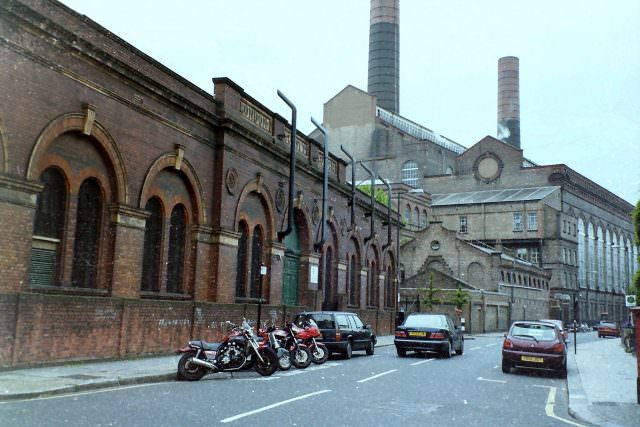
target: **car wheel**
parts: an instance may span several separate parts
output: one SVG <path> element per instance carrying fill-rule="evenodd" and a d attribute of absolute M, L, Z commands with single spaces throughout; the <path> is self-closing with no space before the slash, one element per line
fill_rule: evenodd
<path fill-rule="evenodd" d="M 558 371 L 558 376 L 563 379 L 567 377 L 567 368 L 566 361 L 562 368 Z"/>
<path fill-rule="evenodd" d="M 396 348 L 397 356 L 400 357 L 406 357 L 406 350 L 398 348 Z"/>
<path fill-rule="evenodd" d="M 511 371 L 511 364 L 507 361 L 503 359 L 502 362 L 502 372 L 505 373 L 509 374 Z"/>
<path fill-rule="evenodd" d="M 453 351 L 453 347 L 451 342 L 450 341 L 447 343 L 447 347 L 446 349 L 442 354 L 443 357 L 446 358 L 451 358 Z"/>
<path fill-rule="evenodd" d="M 344 358 L 347 359 L 351 359 L 353 350 L 352 347 L 352 343 L 350 339 L 347 343 L 347 345 L 345 351 L 342 353 Z"/>
<path fill-rule="evenodd" d="M 462 355 L 464 350 L 464 341 L 462 338 L 460 341 L 460 345 L 459 349 L 456 350 L 456 354 L 458 355 Z"/>
<path fill-rule="evenodd" d="M 366 354 L 370 356 L 374 354 L 375 348 L 375 346 L 373 338 L 369 341 L 369 343 L 365 349 Z"/>

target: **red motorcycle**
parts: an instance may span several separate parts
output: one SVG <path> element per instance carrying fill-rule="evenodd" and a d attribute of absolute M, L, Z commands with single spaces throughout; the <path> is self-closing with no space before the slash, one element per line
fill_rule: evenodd
<path fill-rule="evenodd" d="M 321 338 L 321 333 L 317 325 L 314 320 L 310 318 L 302 319 L 300 326 L 296 325 L 292 325 L 292 330 L 294 333 L 296 338 L 302 340 L 302 343 L 308 347 L 311 353 L 312 362 L 316 364 L 322 364 L 327 361 L 330 354 L 325 344 L 317 341 L 316 338 Z"/>
<path fill-rule="evenodd" d="M 243 320 L 243 324 L 239 326 L 227 321 L 231 328 L 229 332 L 224 336 L 222 342 L 211 343 L 200 340 L 189 341 L 187 345 L 177 350 L 176 353 L 183 354 L 178 363 L 178 378 L 191 381 L 199 380 L 209 372 L 237 371 L 253 365 L 256 371 L 262 376 L 271 376 L 278 368 L 278 358 L 275 350 L 267 345 L 265 341 L 259 343 L 247 321 Z"/>
<path fill-rule="evenodd" d="M 266 340 L 266 333 L 273 334 L 280 348 L 286 350 L 289 355 L 280 353 L 278 360 L 280 370 L 288 370 L 292 365 L 299 369 L 303 369 L 309 366 L 312 361 L 312 355 L 310 349 L 303 343 L 301 339 L 295 337 L 293 330 L 294 325 L 290 325 L 285 328 L 277 328 L 273 325 L 265 331 L 261 330 L 261 333 Z"/>

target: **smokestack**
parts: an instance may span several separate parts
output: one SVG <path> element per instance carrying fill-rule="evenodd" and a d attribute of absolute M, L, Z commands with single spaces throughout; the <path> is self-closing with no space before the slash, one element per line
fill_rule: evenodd
<path fill-rule="evenodd" d="M 371 0 L 368 75 L 368 92 L 377 97 L 378 106 L 395 113 L 399 113 L 399 0 Z"/>
<path fill-rule="evenodd" d="M 519 85 L 519 60 L 517 57 L 509 56 L 499 58 L 498 69 L 498 127 L 497 131 L 498 139 L 511 145 L 519 149 L 520 145 Z"/>

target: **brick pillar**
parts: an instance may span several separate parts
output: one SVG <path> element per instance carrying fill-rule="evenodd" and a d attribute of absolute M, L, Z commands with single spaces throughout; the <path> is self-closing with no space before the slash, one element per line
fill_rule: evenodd
<path fill-rule="evenodd" d="M 111 222 L 114 238 L 111 290 L 111 294 L 116 297 L 131 298 L 139 297 L 141 279 L 146 219 L 150 215 L 144 210 L 122 205 L 114 204 L 109 207 Z"/>
<path fill-rule="evenodd" d="M 318 282 L 320 274 L 319 267 L 320 254 L 313 252 L 304 252 L 300 258 L 299 285 L 298 292 L 300 304 L 313 309 L 321 309 L 322 300 L 318 301 Z M 311 275 L 313 269 L 316 273 L 315 275 L 316 283 L 312 283 L 312 279 Z"/>
<path fill-rule="evenodd" d="M 210 227 L 199 225 L 193 226 L 193 248 L 194 252 L 193 263 L 194 287 L 193 292 L 194 300 L 199 301 L 205 301 L 210 297 L 209 290 L 211 283 L 211 256 L 213 229 Z"/>
<path fill-rule="evenodd" d="M 29 289 L 29 273 L 31 261 L 31 257 L 34 217 L 37 204 L 37 195 L 42 189 L 42 185 L 18 179 L 0 173 L 0 224 L 2 224 L 2 231 L 0 235 L 0 271 L 2 275 L 0 282 L 0 291 L 19 291 Z"/>
<path fill-rule="evenodd" d="M 265 284 L 268 288 L 269 305 L 281 305 L 283 300 L 284 260 L 286 245 L 278 242 L 272 242 L 270 250 L 269 273 Z"/>
<path fill-rule="evenodd" d="M 347 280 L 347 264 L 345 260 L 338 260 L 337 265 L 337 290 L 338 306 L 338 310 L 346 310 L 348 302 L 348 296 L 346 292 Z"/>
<path fill-rule="evenodd" d="M 367 282 L 368 268 L 363 268 L 360 272 L 360 289 L 358 307 L 362 308 L 363 307 L 367 307 Z"/>
<path fill-rule="evenodd" d="M 211 259 L 212 285 L 209 289 L 209 296 L 208 300 L 223 303 L 235 303 L 235 291 L 237 264 L 237 259 L 238 241 L 241 235 L 233 231 L 214 227 L 212 236 Z"/>

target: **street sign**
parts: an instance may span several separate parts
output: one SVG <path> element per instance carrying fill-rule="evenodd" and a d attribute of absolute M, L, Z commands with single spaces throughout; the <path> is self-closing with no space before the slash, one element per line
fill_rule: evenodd
<path fill-rule="evenodd" d="M 636 295 L 625 295 L 625 306 L 628 307 L 636 307 L 637 303 L 636 299 Z"/>

